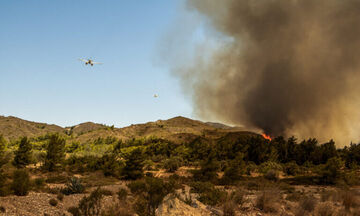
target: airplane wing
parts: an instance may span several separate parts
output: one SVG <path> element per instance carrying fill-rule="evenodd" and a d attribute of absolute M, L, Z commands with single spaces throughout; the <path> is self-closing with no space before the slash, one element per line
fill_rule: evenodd
<path fill-rule="evenodd" d="M 78 60 L 80 61 L 87 62 L 87 60 L 79 58 Z"/>
<path fill-rule="evenodd" d="M 102 64 L 104 63 L 98 62 L 92 62 L 92 64 Z"/>

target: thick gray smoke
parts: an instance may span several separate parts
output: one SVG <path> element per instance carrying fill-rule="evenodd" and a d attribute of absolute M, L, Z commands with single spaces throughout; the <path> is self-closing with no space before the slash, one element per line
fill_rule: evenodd
<path fill-rule="evenodd" d="M 197 56 L 192 56 L 186 67 L 174 67 L 174 73 L 181 78 L 184 87 L 192 96 L 196 113 L 201 117 L 221 120 L 230 123 L 258 128 L 271 135 L 294 135 L 300 138 L 315 137 L 323 141 L 334 137 L 339 146 L 346 145 L 351 141 L 356 142 L 360 140 L 360 0 L 188 0 L 188 7 L 192 11 L 200 14 L 209 27 L 205 34 L 213 34 L 222 42 L 216 48 L 206 49 L 207 43 L 203 44 L 202 49 L 198 49 Z"/>

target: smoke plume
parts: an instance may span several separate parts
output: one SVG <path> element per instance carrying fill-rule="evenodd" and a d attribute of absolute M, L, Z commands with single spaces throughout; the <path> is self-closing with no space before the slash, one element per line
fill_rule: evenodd
<path fill-rule="evenodd" d="M 216 47 L 206 42 L 197 48 L 197 55 L 191 55 L 192 61 L 182 62 L 186 65 L 173 67 L 174 73 L 180 78 L 184 88 L 192 97 L 196 114 L 203 118 L 210 118 L 238 125 L 258 128 L 271 135 L 294 135 L 300 138 L 315 137 L 323 141 L 334 138 L 340 146 L 359 141 L 360 123 L 360 1 L 355 0 L 188 0 L 187 5 L 190 11 L 200 14 L 207 27 L 205 32 L 220 41 Z"/>

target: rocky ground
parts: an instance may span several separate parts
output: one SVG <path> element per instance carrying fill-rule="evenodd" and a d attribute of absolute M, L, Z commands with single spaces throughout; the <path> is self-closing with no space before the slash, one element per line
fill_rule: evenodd
<path fill-rule="evenodd" d="M 246 190 L 242 201 L 234 206 L 235 211 L 235 215 L 247 215 L 251 216 L 270 215 L 322 215 L 360 215 L 359 201 L 360 193 L 359 188 L 353 188 L 350 193 L 354 195 L 351 202 L 357 202 L 346 212 L 344 205 L 344 200 L 338 192 L 338 189 L 330 187 L 308 186 L 309 187 L 297 186 L 290 194 L 277 189 L 272 189 L 261 191 Z M 81 198 L 87 194 L 77 194 L 65 196 L 62 201 L 58 200 L 56 207 L 49 204 L 50 199 L 58 199 L 56 194 L 40 192 L 31 192 L 26 196 L 14 196 L 0 197 L 0 205 L 5 211 L 0 215 L 22 215 L 27 216 L 50 215 L 58 216 L 71 215 L 67 210 L 69 207 L 76 206 Z M 190 188 L 185 185 L 184 189 L 177 190 L 176 193 L 167 195 L 156 211 L 156 215 L 161 216 L 175 216 L 182 215 L 187 216 L 224 215 L 224 206 L 214 207 L 208 206 L 198 201 L 198 195 L 194 193 L 190 193 Z M 117 201 L 116 192 L 121 188 L 125 188 L 124 183 L 113 185 L 103 186 L 103 188 L 113 192 L 113 195 L 104 197 L 102 201 L 104 208 L 111 205 Z M 311 212 L 304 210 L 310 205 L 302 202 L 299 195 L 303 194 L 310 195 L 314 198 L 313 202 L 314 206 Z M 260 197 L 267 193 L 268 197 L 264 209 L 260 209 L 258 205 L 259 196 Z M 96 188 L 90 188 L 89 192 Z"/>

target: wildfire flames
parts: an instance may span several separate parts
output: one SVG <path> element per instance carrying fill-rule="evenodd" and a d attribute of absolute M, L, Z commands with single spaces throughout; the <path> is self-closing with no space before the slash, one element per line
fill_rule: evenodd
<path fill-rule="evenodd" d="M 263 138 L 268 140 L 271 141 L 272 140 L 270 136 L 265 134 L 262 134 Z"/>

